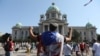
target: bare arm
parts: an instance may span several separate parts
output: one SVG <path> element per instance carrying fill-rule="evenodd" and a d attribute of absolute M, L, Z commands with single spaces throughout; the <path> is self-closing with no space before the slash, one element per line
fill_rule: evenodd
<path fill-rule="evenodd" d="M 72 28 L 69 28 L 69 34 L 67 38 L 66 36 L 66 41 L 70 41 L 72 38 Z"/>
<path fill-rule="evenodd" d="M 30 27 L 29 29 L 29 33 L 31 37 L 32 38 L 36 38 L 38 36 L 34 34 L 33 31 L 33 27 Z"/>

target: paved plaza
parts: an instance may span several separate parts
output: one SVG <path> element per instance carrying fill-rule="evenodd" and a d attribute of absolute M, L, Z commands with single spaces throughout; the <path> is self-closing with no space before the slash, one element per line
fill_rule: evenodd
<path fill-rule="evenodd" d="M 20 50 L 17 52 L 13 52 L 12 56 L 36 56 L 36 49 L 35 49 L 30 53 L 25 53 L 26 50 Z M 0 47 L 0 56 L 4 56 L 4 52 L 5 53 L 3 49 L 3 48 Z"/>
<path fill-rule="evenodd" d="M 17 52 L 13 52 L 12 56 L 36 56 L 36 49 L 32 49 L 34 50 L 30 53 L 25 53 L 26 50 L 20 50 Z M 2 47 L 0 47 L 0 56 L 4 56 L 4 52 L 5 53 Z M 91 47 L 90 50 L 90 54 L 88 55 L 87 56 L 91 56 L 92 56 Z M 72 56 L 75 56 L 75 52 L 74 51 Z M 84 56 L 85 56 L 87 55 L 86 54 L 87 53 L 84 53 Z"/>

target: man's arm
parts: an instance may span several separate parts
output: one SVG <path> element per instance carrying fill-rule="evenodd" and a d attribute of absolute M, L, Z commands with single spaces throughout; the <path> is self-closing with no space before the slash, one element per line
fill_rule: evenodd
<path fill-rule="evenodd" d="M 72 28 L 69 28 L 69 34 L 67 38 L 66 36 L 66 41 L 70 41 L 72 38 Z"/>
<path fill-rule="evenodd" d="M 33 33 L 33 27 L 29 27 L 29 33 L 31 38 L 36 38 L 38 36 Z"/>

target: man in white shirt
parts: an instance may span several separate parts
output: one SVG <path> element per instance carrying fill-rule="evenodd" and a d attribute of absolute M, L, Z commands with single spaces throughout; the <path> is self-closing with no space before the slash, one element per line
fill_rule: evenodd
<path fill-rule="evenodd" d="M 63 50 L 64 56 L 71 56 L 72 54 L 72 50 L 73 46 L 72 48 L 68 41 L 67 43 L 65 42 Z"/>
<path fill-rule="evenodd" d="M 50 26 L 49 30 L 50 28 L 50 31 L 45 31 L 47 32 L 42 33 L 42 38 L 41 38 L 43 46 L 45 47 L 44 55 L 47 56 L 62 56 L 63 48 L 63 46 L 64 42 L 63 44 L 64 40 L 64 36 L 57 32 L 56 31 L 56 30 L 58 26 L 58 24 L 56 23 L 50 23 L 49 28 Z M 70 32 L 68 38 L 66 38 L 66 41 L 70 41 L 72 36 L 72 29 L 69 29 Z M 51 36 L 51 37 L 50 38 L 50 36 Z"/>
<path fill-rule="evenodd" d="M 92 50 L 93 52 L 93 56 L 100 56 L 100 36 L 97 37 L 97 43 L 96 41 L 93 45 L 93 50 Z"/>

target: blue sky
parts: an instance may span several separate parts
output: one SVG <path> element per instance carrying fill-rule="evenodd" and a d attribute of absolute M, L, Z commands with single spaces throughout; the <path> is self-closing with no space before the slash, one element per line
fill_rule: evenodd
<path fill-rule="evenodd" d="M 67 19 L 70 27 L 71 26 L 85 26 L 86 24 L 86 23 L 90 22 L 92 25 L 97 27 L 97 33 L 100 33 L 100 27 L 99 23 L 100 19 L 100 0 L 93 0 L 89 5 L 85 6 L 82 6 L 90 0 L 0 0 L 0 32 L 4 32 L 3 33 L 7 32 L 11 33 L 12 31 L 12 27 L 16 25 L 16 23 L 21 22 L 23 26 L 38 26 L 38 25 L 40 18 L 40 14 L 45 14 L 46 11 L 53 1 L 57 7 L 58 5 L 58 7 L 60 10 L 62 14 L 67 14 Z"/>

